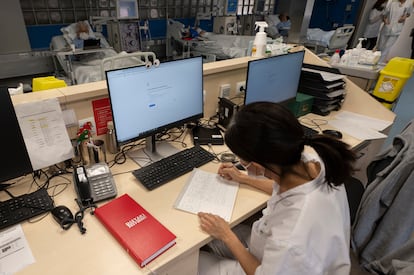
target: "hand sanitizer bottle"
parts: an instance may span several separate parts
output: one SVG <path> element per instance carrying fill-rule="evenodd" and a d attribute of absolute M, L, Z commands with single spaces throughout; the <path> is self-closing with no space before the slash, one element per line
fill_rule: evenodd
<path fill-rule="evenodd" d="M 252 52 L 252 56 L 257 57 L 264 57 L 266 52 L 267 36 L 265 29 L 269 25 L 264 21 L 259 21 L 255 23 L 256 27 L 256 29 L 259 28 L 259 32 L 258 33 L 257 32 L 253 43 Z"/>

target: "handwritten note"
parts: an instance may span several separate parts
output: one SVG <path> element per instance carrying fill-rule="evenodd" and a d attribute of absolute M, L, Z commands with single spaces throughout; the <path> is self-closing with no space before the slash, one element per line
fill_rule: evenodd
<path fill-rule="evenodd" d="M 218 215 L 227 221 L 230 221 L 239 187 L 238 183 L 222 179 L 218 174 L 208 172 L 198 169 L 194 169 L 186 185 L 177 199 L 175 205 L 176 208 L 181 210 L 196 214 L 199 212 L 205 212 Z"/>

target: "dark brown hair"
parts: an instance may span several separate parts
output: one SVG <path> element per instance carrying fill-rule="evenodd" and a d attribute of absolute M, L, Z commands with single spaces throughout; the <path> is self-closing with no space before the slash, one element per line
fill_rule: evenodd
<path fill-rule="evenodd" d="M 305 143 L 313 148 L 322 160 L 325 166 L 327 184 L 331 186 L 337 186 L 343 183 L 353 172 L 353 163 L 355 160 L 355 154 L 350 149 L 347 144 L 335 138 L 325 135 L 317 135 L 310 137 L 305 137 L 304 132 L 299 122 L 293 114 L 286 108 L 280 104 L 267 102 L 257 102 L 246 105 L 237 113 L 227 129 L 225 135 L 225 141 L 228 147 L 237 155 L 245 161 L 253 161 L 267 167 L 271 164 L 275 164 L 286 170 L 291 166 L 297 164 L 301 159 Z"/>

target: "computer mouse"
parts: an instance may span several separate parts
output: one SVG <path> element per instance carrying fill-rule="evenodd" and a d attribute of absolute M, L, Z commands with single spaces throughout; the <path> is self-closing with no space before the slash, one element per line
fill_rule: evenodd
<path fill-rule="evenodd" d="M 63 205 L 59 205 L 61 206 L 57 206 L 51 210 L 52 215 L 55 220 L 61 225 L 62 225 L 68 221 L 73 221 L 74 217 L 70 209 L 67 207 Z"/>
<path fill-rule="evenodd" d="M 331 129 L 327 129 L 322 131 L 323 134 L 327 135 L 340 139 L 342 138 L 342 133 L 340 131 Z"/>

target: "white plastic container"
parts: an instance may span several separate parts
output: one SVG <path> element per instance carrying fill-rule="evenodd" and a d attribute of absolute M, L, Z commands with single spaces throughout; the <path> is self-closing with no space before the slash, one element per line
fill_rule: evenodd
<path fill-rule="evenodd" d="M 340 63 L 338 63 L 342 66 L 348 66 L 350 53 L 349 54 L 349 50 L 346 50 L 344 54 L 342 56 L 340 60 Z"/>
<path fill-rule="evenodd" d="M 331 65 L 335 65 L 340 63 L 340 50 L 336 50 L 335 52 L 330 59 L 329 62 Z"/>
<path fill-rule="evenodd" d="M 255 23 L 256 27 L 256 29 L 259 28 L 259 32 L 257 32 L 253 43 L 252 52 L 252 56 L 255 57 L 264 57 L 266 52 L 267 36 L 265 29 L 269 25 L 264 21 L 259 21 Z"/>

